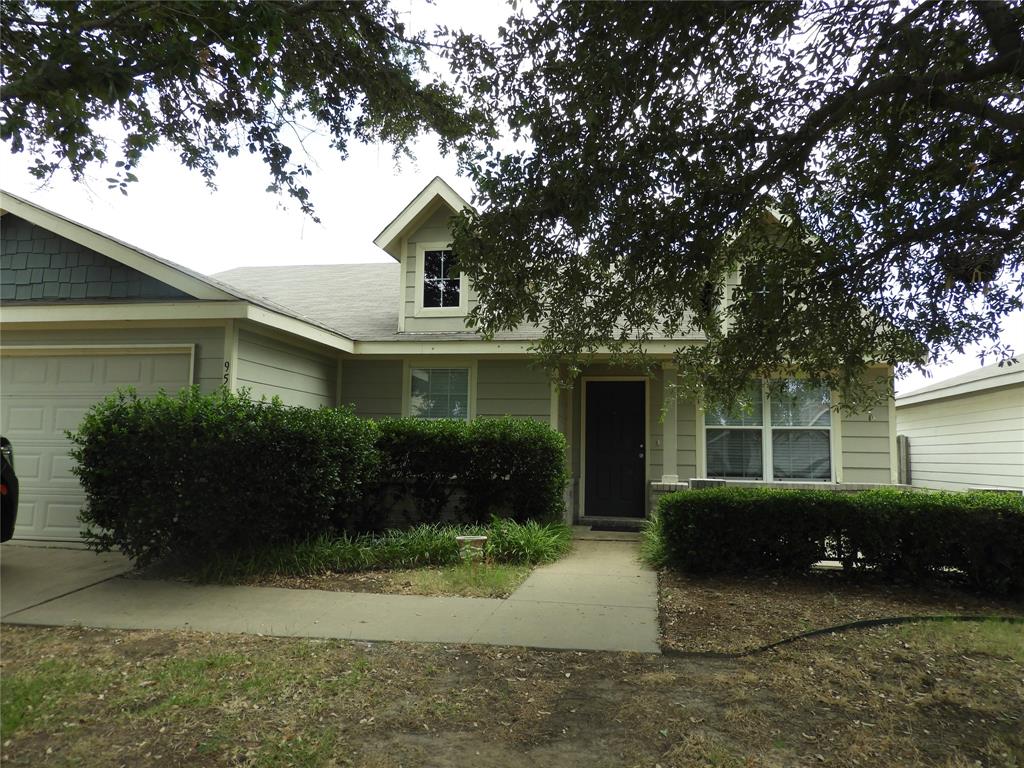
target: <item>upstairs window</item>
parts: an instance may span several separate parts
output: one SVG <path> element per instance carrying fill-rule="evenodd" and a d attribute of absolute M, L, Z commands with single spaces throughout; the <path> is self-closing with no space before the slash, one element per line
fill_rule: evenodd
<path fill-rule="evenodd" d="M 422 307 L 427 308 L 458 308 L 461 304 L 461 278 L 451 250 L 424 250 L 423 255 L 423 289 Z"/>

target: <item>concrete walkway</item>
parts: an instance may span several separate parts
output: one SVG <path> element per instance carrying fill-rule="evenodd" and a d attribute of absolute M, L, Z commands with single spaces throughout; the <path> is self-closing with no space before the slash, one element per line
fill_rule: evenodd
<path fill-rule="evenodd" d="M 130 570 L 131 562 L 118 552 L 97 554 L 81 548 L 56 548 L 11 542 L 0 545 L 0 617 L 4 618 L 8 615 L 94 585 Z"/>
<path fill-rule="evenodd" d="M 474 643 L 566 649 L 659 652 L 656 575 L 638 564 L 636 543 L 615 541 L 575 541 L 573 552 L 560 562 L 538 568 L 508 600 L 371 594 L 236 586 L 200 586 L 179 582 L 115 578 L 33 605 L 4 611 L 3 622 L 36 625 L 81 625 L 93 627 L 136 629 L 189 629 L 202 631 L 383 641 Z M 56 550 L 32 550 L 38 554 Z"/>

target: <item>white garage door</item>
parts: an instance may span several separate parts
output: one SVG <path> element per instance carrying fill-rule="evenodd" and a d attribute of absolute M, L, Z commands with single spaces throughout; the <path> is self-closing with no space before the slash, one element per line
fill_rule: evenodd
<path fill-rule="evenodd" d="M 73 465 L 64 429 L 76 429 L 87 409 L 119 387 L 132 386 L 141 394 L 155 394 L 161 387 L 172 394 L 190 383 L 192 352 L 179 347 L 165 352 L 119 350 L 16 353 L 8 348 L 0 359 L 0 432 L 12 442 L 20 485 L 20 496 L 15 538 L 71 541 L 79 539 L 80 527 L 77 517 L 84 502 L 82 489 L 71 471 Z"/>

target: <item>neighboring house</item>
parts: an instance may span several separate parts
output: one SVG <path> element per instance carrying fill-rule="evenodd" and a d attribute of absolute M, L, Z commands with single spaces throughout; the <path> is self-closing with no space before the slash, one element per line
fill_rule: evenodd
<path fill-rule="evenodd" d="M 508 415 L 546 422 L 566 435 L 572 479 L 567 495 L 567 520 L 588 521 L 642 520 L 656 495 L 695 477 L 724 477 L 739 481 L 887 484 L 895 481 L 893 402 L 858 415 L 840 417 L 828 409 L 829 394 L 793 386 L 773 403 L 759 393 L 754 411 L 738 421 L 675 397 L 672 352 L 682 343 L 700 343 L 700 337 L 653 340 L 648 351 L 663 364 L 651 377 L 595 360 L 571 390 L 558 390 L 532 361 L 529 348 L 540 333 L 531 327 L 486 341 L 465 327 L 465 316 L 477 300 L 471 283 L 451 268 L 448 223 L 453 212 L 468 204 L 442 180 L 434 178 L 375 240 L 394 263 L 240 268 L 210 278 L 187 270 L 9 194 L 2 197 L 0 430 L 14 442 L 22 484 L 18 536 L 61 540 L 77 537 L 82 493 L 72 473 L 63 429 L 76 427 L 88 406 L 120 386 L 131 385 L 143 394 L 195 384 L 207 392 L 226 386 L 304 406 L 350 404 L 359 415 L 470 418 Z M 870 372 L 884 386 L 892 376 L 884 366 Z"/>
<path fill-rule="evenodd" d="M 1024 490 L 1024 362 L 1000 367 L 995 364 L 898 396 L 896 400 L 897 434 L 906 436 L 910 485 L 934 489 L 961 490 L 990 488 Z"/>

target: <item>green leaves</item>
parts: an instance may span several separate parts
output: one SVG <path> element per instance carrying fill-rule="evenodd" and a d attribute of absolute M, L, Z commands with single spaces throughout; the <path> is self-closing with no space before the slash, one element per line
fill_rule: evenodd
<path fill-rule="evenodd" d="M 918 581 L 948 575 L 953 568 L 975 588 L 996 593 L 1012 593 L 1024 590 L 1024 502 L 1020 495 L 989 492 L 955 493 L 924 493 L 887 489 L 853 493 L 730 487 L 668 494 L 660 500 L 656 516 L 645 532 L 644 553 L 654 564 L 697 573 L 748 573 L 752 571 L 806 571 L 815 561 L 829 559 L 841 561 L 846 569 L 872 568 L 888 578 Z"/>
<path fill-rule="evenodd" d="M 496 515 L 521 522 L 532 520 L 558 521 L 564 513 L 563 491 L 567 480 L 564 437 L 546 425 L 531 420 L 506 417 L 497 419 L 479 419 L 469 422 L 450 420 L 387 419 L 379 422 L 380 436 L 376 444 L 381 453 L 380 481 L 384 495 L 378 507 L 370 509 L 378 525 L 386 525 L 389 519 L 382 511 L 407 507 L 406 495 L 413 508 L 406 513 L 403 523 L 450 521 L 481 523 Z"/>
<path fill-rule="evenodd" d="M 220 156 L 237 154 L 241 146 L 262 157 L 276 190 L 286 190 L 310 216 L 314 208 L 303 182 L 309 171 L 290 158 L 289 127 L 312 116 L 333 135 L 333 145 L 343 156 L 349 140 L 391 142 L 401 151 L 422 131 L 436 132 L 445 147 L 473 132 L 481 115 L 466 111 L 452 89 L 441 81 L 423 77 L 422 38 L 410 38 L 386 1 L 294 3 L 286 0 L 236 0 L 214 3 L 177 0 L 138 3 L 125 0 L 67 3 L 42 0 L 3 0 L 4 34 L 0 39 L 0 63 L 4 85 L 0 136 L 14 151 L 30 153 L 33 174 L 44 179 L 63 166 L 78 180 L 91 164 L 105 162 L 108 142 L 97 121 L 117 119 L 125 135 L 120 147 L 125 174 L 107 182 L 125 193 L 141 154 L 163 140 L 180 152 L 184 165 L 197 170 L 212 187 Z"/>
<path fill-rule="evenodd" d="M 192 387 L 173 397 L 163 394 L 143 400 L 130 391 L 120 391 L 89 410 L 76 433 L 68 435 L 74 445 L 75 472 L 86 493 L 87 505 L 81 515 L 90 530 L 86 538 L 100 551 L 117 547 L 142 565 L 172 553 L 200 558 L 213 552 L 294 539 L 342 526 L 363 496 L 367 483 L 373 478 L 377 460 L 374 425 L 342 409 L 289 409 L 278 401 L 257 401 L 222 390 L 207 396 Z"/>
<path fill-rule="evenodd" d="M 640 364 L 653 339 L 672 337 L 708 341 L 679 355 L 696 395 L 729 400 L 750 380 L 792 366 L 855 398 L 866 395 L 857 385 L 872 362 L 904 369 L 975 342 L 987 343 L 998 357 L 1010 352 L 997 342 L 1002 318 L 1024 307 L 1024 54 L 1024 9 L 1018 4 L 768 3 L 574 3 L 546 0 L 534 12 L 509 19 L 492 67 L 471 61 L 465 96 L 489 107 L 521 144 L 477 142 L 464 161 L 478 189 L 478 212 L 459 219 L 453 247 L 481 297 L 472 319 L 484 335 L 539 321 L 547 333 L 537 348 L 550 369 L 575 370 L 606 349 Z M 771 303 L 734 293 L 742 264 L 756 269 Z M 983 18 L 990 10 L 1002 19 L 995 27 Z"/>
<path fill-rule="evenodd" d="M 86 538 L 97 551 L 117 547 L 142 566 L 171 554 L 197 560 L 238 551 L 261 550 L 343 531 L 363 532 L 420 523 L 459 522 L 486 523 L 493 514 L 520 521 L 561 519 L 566 478 L 564 438 L 544 424 L 511 418 L 473 421 L 361 420 L 346 409 L 285 407 L 279 399 L 252 401 L 246 392 L 234 394 L 222 389 L 208 396 L 191 387 L 172 397 L 164 393 L 143 399 L 130 390 L 121 390 L 91 408 L 70 438 L 75 470 L 88 502 L 80 517 L 89 529 Z M 514 540 L 532 541 L 531 550 L 557 551 L 548 530 L 528 525 Z M 340 538 L 334 546 L 348 546 Z"/>

